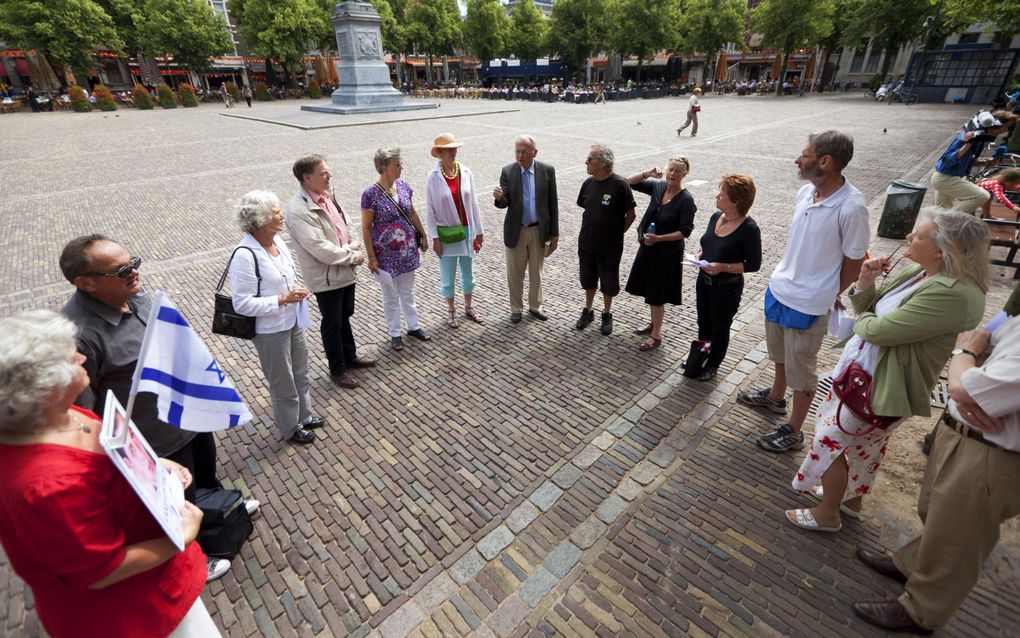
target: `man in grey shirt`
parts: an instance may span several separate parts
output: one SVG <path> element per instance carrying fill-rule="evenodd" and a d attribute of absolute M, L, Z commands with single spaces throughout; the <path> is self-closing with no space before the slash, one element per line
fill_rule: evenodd
<path fill-rule="evenodd" d="M 60 265 L 63 274 L 77 289 L 61 312 L 78 327 L 77 348 L 86 358 L 84 366 L 89 376 L 89 385 L 76 399 L 75 404 L 103 415 L 107 391 L 111 389 L 120 403 L 126 406 L 152 302 L 141 290 L 139 267 L 142 259 L 130 255 L 122 246 L 102 235 L 88 235 L 71 240 L 61 252 Z M 212 433 L 198 433 L 177 428 L 159 420 L 156 394 L 138 393 L 131 418 L 157 455 L 175 461 L 188 469 L 194 478 L 186 491 L 186 499 L 194 503 L 196 488 L 215 489 L 221 487 L 216 475 L 216 443 Z M 208 573 L 210 580 L 223 575 L 229 567 L 229 561 L 210 559 Z M 257 510 L 259 501 L 249 500 L 244 503 L 250 514 Z"/>

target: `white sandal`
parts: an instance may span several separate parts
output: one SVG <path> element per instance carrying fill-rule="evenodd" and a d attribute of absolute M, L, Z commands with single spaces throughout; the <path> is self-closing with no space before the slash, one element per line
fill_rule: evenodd
<path fill-rule="evenodd" d="M 835 533 L 841 531 L 842 524 L 836 527 L 820 527 L 809 509 L 797 509 L 795 510 L 787 510 L 785 514 L 788 521 L 796 526 L 810 531 Z M 793 513 L 795 518 L 791 518 L 790 513 Z"/>
<path fill-rule="evenodd" d="M 857 511 L 851 509 L 843 503 L 840 503 L 840 509 L 841 513 L 852 519 L 857 520 L 861 520 L 861 512 Z M 820 485 L 815 485 L 808 493 L 819 501 L 823 500 L 823 487 Z"/>

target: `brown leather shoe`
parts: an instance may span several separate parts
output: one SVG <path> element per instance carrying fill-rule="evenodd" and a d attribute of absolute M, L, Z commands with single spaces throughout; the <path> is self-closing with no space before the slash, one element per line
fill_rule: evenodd
<path fill-rule="evenodd" d="M 905 584 L 907 580 L 907 576 L 902 573 L 895 565 L 892 559 L 886 555 L 871 551 L 862 547 L 858 546 L 855 555 L 860 562 L 880 574 L 897 581 L 901 584 Z"/>
<path fill-rule="evenodd" d="M 350 389 L 354 389 L 360 386 L 359 382 L 350 371 L 346 371 L 337 375 L 333 375 L 332 378 L 335 384 L 343 388 Z"/>
<path fill-rule="evenodd" d="M 865 621 L 875 626 L 894 632 L 905 632 L 926 635 L 932 634 L 932 630 L 920 626 L 908 615 L 904 607 L 897 600 L 856 602 L 851 605 L 855 614 Z"/>
<path fill-rule="evenodd" d="M 346 364 L 348 368 L 368 368 L 376 366 L 376 360 L 368 357 L 360 356 L 351 361 Z"/>

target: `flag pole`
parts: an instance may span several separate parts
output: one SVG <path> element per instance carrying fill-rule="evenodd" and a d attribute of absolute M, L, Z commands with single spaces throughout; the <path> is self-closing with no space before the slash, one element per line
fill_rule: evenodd
<path fill-rule="evenodd" d="M 125 411 L 126 420 L 130 421 L 138 388 L 145 355 L 149 346 L 152 327 L 155 323 L 159 308 L 165 296 L 162 291 L 156 290 L 146 326 L 132 379 L 132 383 Z"/>

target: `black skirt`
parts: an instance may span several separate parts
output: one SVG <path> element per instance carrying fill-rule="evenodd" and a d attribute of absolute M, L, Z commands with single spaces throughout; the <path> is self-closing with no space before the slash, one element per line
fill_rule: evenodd
<path fill-rule="evenodd" d="M 682 304 L 682 277 L 684 242 L 680 241 L 678 247 L 660 244 L 651 246 L 641 245 L 635 258 L 625 289 L 630 294 L 643 297 L 648 305 L 659 306 L 667 304 L 678 305 Z"/>

